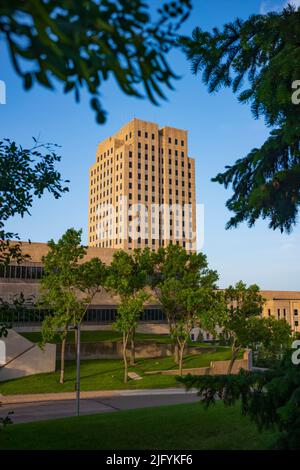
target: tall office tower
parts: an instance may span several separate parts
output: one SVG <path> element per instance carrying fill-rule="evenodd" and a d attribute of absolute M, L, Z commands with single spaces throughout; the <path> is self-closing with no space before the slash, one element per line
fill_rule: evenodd
<path fill-rule="evenodd" d="M 195 192 L 195 160 L 188 157 L 187 131 L 169 127 L 160 128 L 154 123 L 133 119 L 114 135 L 104 140 L 98 145 L 95 164 L 90 168 L 89 201 L 89 246 L 129 249 L 148 247 L 155 250 L 170 243 L 181 245 L 189 251 L 196 251 L 196 215 Z"/>

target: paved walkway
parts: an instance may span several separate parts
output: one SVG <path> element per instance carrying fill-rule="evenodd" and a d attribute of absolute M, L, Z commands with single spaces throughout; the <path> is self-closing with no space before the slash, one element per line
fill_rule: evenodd
<path fill-rule="evenodd" d="M 135 390 L 84 392 L 81 393 L 81 414 L 105 413 L 137 408 L 151 407 L 184 403 L 191 403 L 200 400 L 195 391 L 186 392 L 184 389 L 173 389 Z M 2 404 L 0 410 L 0 416 L 5 416 L 8 411 L 12 410 L 14 413 L 12 417 L 14 423 L 18 423 L 54 419 L 71 416 L 75 415 L 75 393 L 58 393 L 56 394 L 42 394 L 28 395 L 0 396 L 0 400 Z"/>

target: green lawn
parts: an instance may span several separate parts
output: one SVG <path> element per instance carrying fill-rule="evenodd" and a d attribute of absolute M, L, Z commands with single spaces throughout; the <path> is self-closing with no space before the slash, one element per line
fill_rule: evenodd
<path fill-rule="evenodd" d="M 81 330 L 81 342 L 91 342 L 114 341 L 122 341 L 122 335 L 120 332 L 112 330 Z M 170 335 L 164 334 L 152 334 L 136 333 L 136 341 L 153 341 L 157 343 L 170 344 L 171 340 Z M 42 341 L 42 337 L 40 332 L 25 332 L 20 334 L 29 340 L 35 343 L 38 343 Z M 196 346 L 207 347 L 211 347 L 212 345 L 208 343 L 202 342 L 189 342 L 190 345 Z M 69 343 L 75 343 L 75 338 L 74 331 L 69 331 L 67 339 Z M 58 335 L 53 339 L 53 342 L 58 343 L 61 341 Z"/>
<path fill-rule="evenodd" d="M 122 360 L 86 360 L 81 362 L 81 386 L 82 390 L 101 390 L 149 388 L 157 388 L 178 386 L 175 376 L 153 375 L 144 375 L 148 371 L 171 369 L 177 368 L 175 365 L 172 357 L 163 357 L 165 358 L 147 359 L 138 360 L 135 366 L 131 366 L 129 370 L 136 372 L 142 376 L 144 380 L 134 381 L 130 380 L 126 386 L 123 382 L 123 364 Z M 5 395 L 10 394 L 61 392 L 74 391 L 75 377 L 75 363 L 71 361 L 66 362 L 65 376 L 66 380 L 64 385 L 59 385 L 59 369 L 54 373 L 39 374 L 0 383 L 0 393 Z M 204 367 L 209 365 L 211 360 L 224 360 L 230 358 L 230 349 L 220 347 L 217 352 L 211 353 L 203 353 L 199 355 L 186 356 L 184 360 L 184 367 Z"/>
<path fill-rule="evenodd" d="M 169 406 L 123 411 L 113 413 L 93 415 L 55 420 L 8 426 L 1 432 L 0 449 L 73 449 L 140 450 L 146 449 L 167 450 L 247 450 L 266 449 L 270 447 L 276 438 L 276 434 L 271 432 L 259 433 L 255 425 L 247 418 L 242 416 L 238 405 L 228 409 L 221 403 L 207 410 L 199 403 L 194 404 Z"/>

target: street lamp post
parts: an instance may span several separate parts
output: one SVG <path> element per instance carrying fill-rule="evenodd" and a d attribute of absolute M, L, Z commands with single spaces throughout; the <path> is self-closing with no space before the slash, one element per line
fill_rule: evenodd
<path fill-rule="evenodd" d="M 77 341 L 76 360 L 76 415 L 79 416 L 80 414 L 80 323 L 78 323 L 77 328 Z"/>

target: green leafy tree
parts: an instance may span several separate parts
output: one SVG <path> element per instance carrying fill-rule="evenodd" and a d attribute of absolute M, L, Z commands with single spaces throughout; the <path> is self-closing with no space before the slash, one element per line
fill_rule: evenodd
<path fill-rule="evenodd" d="M 55 146 L 50 144 L 39 144 L 34 138 L 34 144 L 32 148 L 26 149 L 7 139 L 0 142 L 0 264 L 7 264 L 13 259 L 19 263 L 28 257 L 22 253 L 21 243 L 10 244 L 11 238 L 18 238 L 18 234 L 5 231 L 5 223 L 16 215 L 23 216 L 30 213 L 34 198 L 41 198 L 43 194 L 47 191 L 57 199 L 69 189 L 63 185 L 69 181 L 63 181 L 60 173 L 55 169 L 55 165 L 61 158 L 56 152 Z"/>
<path fill-rule="evenodd" d="M 224 296 L 227 307 L 223 323 L 219 326 L 222 326 L 223 330 L 231 342 L 232 354 L 228 369 L 228 375 L 232 372 L 233 365 L 238 356 L 239 352 L 244 348 L 250 347 L 254 342 L 258 342 L 265 337 L 261 333 L 262 319 L 260 318 L 264 301 L 260 293 L 258 285 L 252 285 L 248 287 L 241 281 L 234 286 L 231 286 L 225 290 Z"/>
<path fill-rule="evenodd" d="M 275 445 L 275 449 L 300 450 L 300 366 L 292 363 L 290 353 L 284 359 L 279 367 L 258 373 L 241 370 L 238 375 L 202 376 L 188 376 L 178 379 L 189 388 L 194 388 L 198 390 L 201 402 L 207 407 L 216 403 L 217 400 L 222 400 L 228 406 L 233 406 L 237 401 L 241 403 L 242 414 L 250 417 L 257 424 L 259 431 L 277 428 L 279 436 Z"/>
<path fill-rule="evenodd" d="M 61 368 L 60 383 L 64 383 L 64 366 L 65 348 L 68 329 L 70 325 L 77 327 L 81 324 L 88 309 L 94 298 L 99 291 L 104 288 L 107 274 L 107 268 L 99 258 L 93 258 L 85 263 L 83 259 L 87 252 L 86 247 L 81 245 L 81 240 L 82 230 L 77 231 L 73 228 L 66 231 L 57 243 L 52 240 L 48 242 L 49 250 L 47 254 L 43 259 L 44 267 L 44 275 L 41 280 L 41 290 L 39 300 L 40 305 L 51 310 L 51 313 L 45 317 L 42 327 L 43 342 L 50 340 L 59 332 L 62 341 L 61 354 Z"/>
<path fill-rule="evenodd" d="M 226 205 L 234 214 L 227 224 L 227 228 L 235 227 L 245 220 L 251 228 L 260 217 L 269 220 L 270 228 L 289 232 L 296 223 L 300 200 L 300 106 L 293 103 L 292 96 L 295 91 L 293 87 L 300 77 L 300 11 L 289 5 L 281 13 L 272 12 L 265 15 L 253 15 L 245 21 L 238 19 L 225 25 L 222 29 L 216 28 L 209 32 L 196 28 L 191 38 L 182 37 L 180 42 L 191 64 L 193 73 L 201 76 L 210 93 L 218 92 L 222 87 L 231 88 L 234 93 L 238 93 L 238 101 L 250 105 L 254 118 L 264 117 L 267 125 L 271 130 L 269 137 L 260 148 L 255 148 L 246 156 L 237 160 L 234 165 L 226 167 L 226 171 L 217 175 L 213 180 L 227 187 L 232 186 L 233 194 Z"/>
<path fill-rule="evenodd" d="M 49 341 L 59 332 L 61 340 L 61 362 L 60 383 L 64 383 L 65 348 L 68 330 L 70 324 L 76 324 L 76 318 L 81 312 L 83 307 L 82 302 L 78 299 L 77 292 L 79 261 L 82 260 L 86 253 L 86 248 L 81 245 L 81 230 L 70 229 L 58 240 L 57 244 L 53 239 L 48 242 L 49 252 L 43 257 L 44 273 L 40 283 L 40 291 L 39 304 L 51 310 L 51 314 L 46 316 L 42 325 L 42 334 L 44 342 Z"/>
<path fill-rule="evenodd" d="M 136 292 L 131 296 L 123 299 L 118 307 L 116 320 L 114 326 L 118 331 L 122 332 L 123 342 L 123 348 L 124 374 L 124 383 L 127 383 L 128 379 L 128 366 L 127 349 L 129 340 L 132 336 L 132 332 L 136 330 L 139 321 L 144 309 L 144 304 L 149 297 L 149 295 L 145 291 L 141 290 Z"/>
<path fill-rule="evenodd" d="M 143 250 L 136 249 L 129 253 L 122 250 L 119 250 L 114 253 L 112 262 L 109 268 L 107 277 L 106 286 L 110 291 L 119 296 L 121 306 L 124 302 L 126 306 L 131 298 L 136 298 L 137 294 L 145 291 L 150 281 L 150 278 L 153 270 L 152 257 L 148 247 Z M 131 351 L 131 364 L 134 364 L 135 360 L 135 338 L 136 324 L 134 323 L 130 331 Z"/>
<path fill-rule="evenodd" d="M 69 0 L 34 0 L 27 2 L 21 2 L 17 0 L 2 0 L 0 7 L 0 39 L 7 44 L 15 71 L 22 78 L 25 89 L 30 89 L 35 82 L 53 90 L 57 81 L 62 83 L 65 93 L 73 92 L 76 100 L 79 101 L 81 88 L 86 88 L 91 98 L 91 106 L 95 110 L 97 121 L 102 124 L 105 120 L 106 114 L 99 99 L 100 88 L 112 76 L 123 92 L 128 95 L 139 97 L 143 96 L 143 87 L 146 95 L 153 103 L 157 103 L 157 98 L 164 98 L 163 85 L 172 88 L 171 80 L 176 77 L 167 60 L 167 53 L 175 44 L 178 29 L 188 16 L 191 8 L 190 0 L 167 1 L 162 3 L 156 14 L 156 19 L 151 18 L 149 4 L 141 0 L 87 0 L 83 2 L 76 2 Z"/>
<path fill-rule="evenodd" d="M 93 258 L 88 261 L 82 263 L 77 267 L 76 282 L 76 289 L 78 293 L 79 298 L 83 301 L 83 310 L 81 314 L 76 318 L 76 323 L 82 323 L 85 315 L 88 309 L 95 297 L 100 291 L 105 290 L 105 286 L 108 272 L 106 265 L 98 258 Z"/>
<path fill-rule="evenodd" d="M 210 271 L 206 270 L 207 264 L 206 259 L 202 258 L 204 264 L 200 276 L 198 288 L 185 287 L 185 282 L 180 282 L 178 288 L 175 292 L 175 298 L 177 305 L 177 312 L 173 319 L 171 336 L 178 345 L 179 365 L 179 371 L 181 376 L 183 371 L 183 356 L 185 347 L 189 339 L 192 328 L 199 327 L 214 334 L 220 320 L 220 316 L 224 314 L 225 306 L 222 297 L 219 292 L 215 292 L 215 283 L 219 277 L 215 271 Z"/>
<path fill-rule="evenodd" d="M 259 335 L 254 339 L 254 343 L 251 347 L 256 353 L 255 361 L 258 366 L 269 367 L 274 367 L 275 364 L 281 362 L 282 357 L 291 346 L 292 336 L 291 328 L 287 321 L 283 319 L 278 320 L 272 317 L 260 319 L 259 330 Z M 256 341 L 260 337 L 260 342 Z"/>
<path fill-rule="evenodd" d="M 190 329 L 203 320 L 204 314 L 209 308 L 209 303 L 213 301 L 213 290 L 218 277 L 217 273 L 209 269 L 205 255 L 193 253 L 189 253 L 183 248 L 178 245 L 169 245 L 168 247 L 159 249 L 158 252 L 153 254 L 153 261 L 155 268 L 152 278 L 152 287 L 166 317 L 174 347 L 174 359 L 177 364 L 182 372 L 183 355 L 184 348 L 189 337 Z"/>

